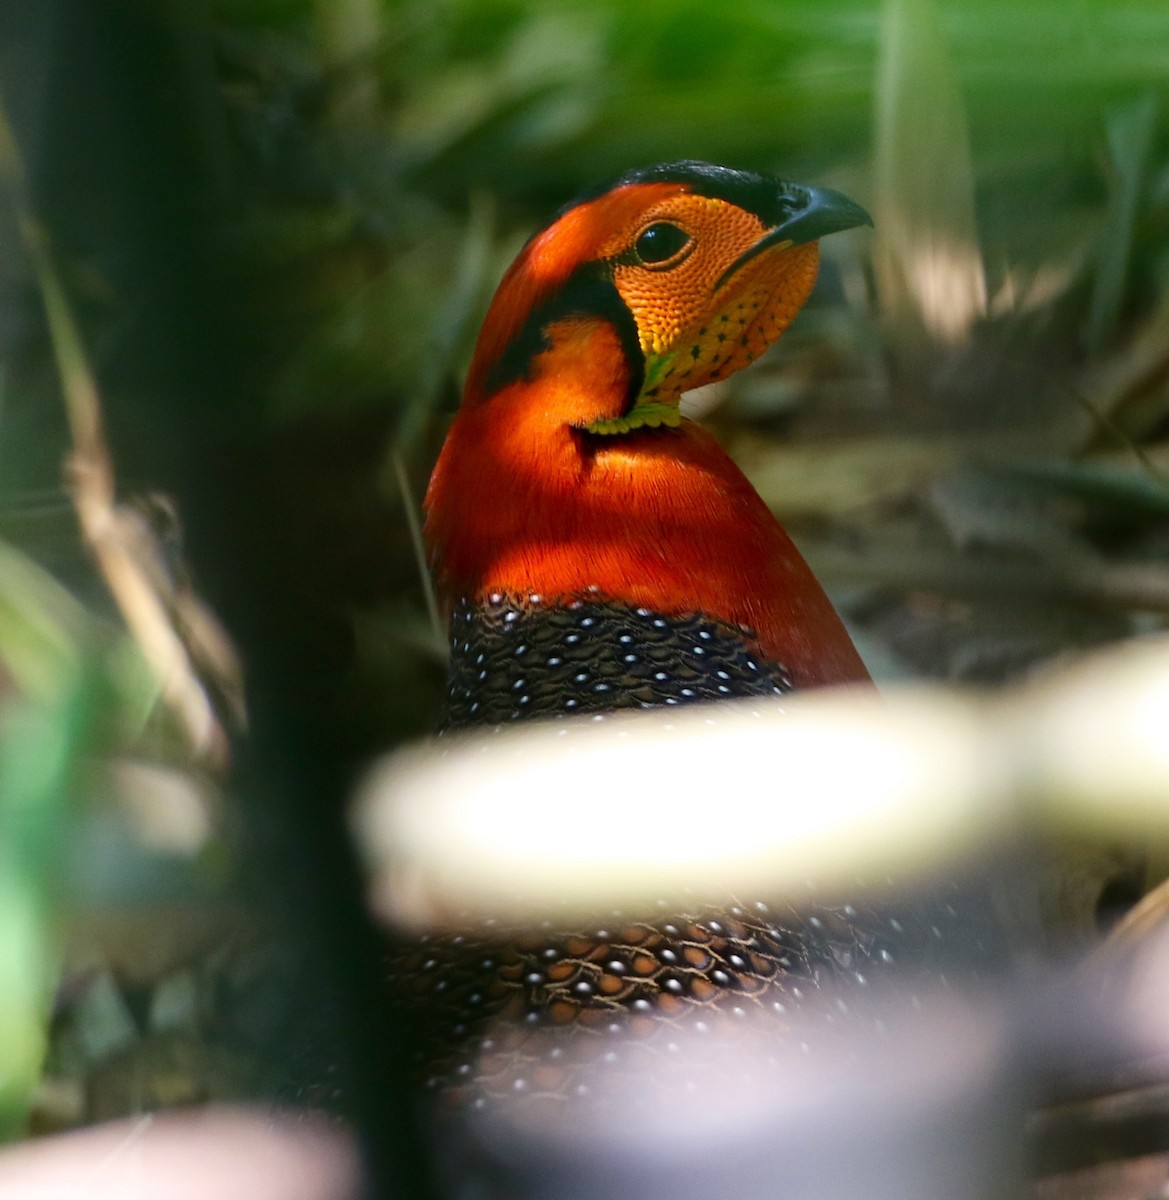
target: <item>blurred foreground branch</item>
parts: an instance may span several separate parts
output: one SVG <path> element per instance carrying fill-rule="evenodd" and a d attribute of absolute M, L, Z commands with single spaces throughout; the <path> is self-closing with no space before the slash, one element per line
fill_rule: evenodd
<path fill-rule="evenodd" d="M 269 1114 L 238 1109 L 212 1109 L 197 1113 L 144 1116 L 21 1146 L 0 1156 L 0 1194 L 23 1200 L 48 1200 L 52 1197 L 83 1196 L 88 1200 L 189 1200 L 211 1196 L 224 1200 L 334 1200 L 357 1195 L 356 1153 L 343 1133 L 304 1119 L 291 1126 L 274 1121 Z"/>
<path fill-rule="evenodd" d="M 210 612 L 173 583 L 161 546 L 139 513 L 117 503 L 115 471 L 103 430 L 100 394 L 45 231 L 33 214 L 26 195 L 23 166 L 3 108 L 0 104 L 0 174 L 12 203 L 42 296 L 73 442 L 68 468 L 74 503 L 83 538 L 156 680 L 162 698 L 173 713 L 194 752 L 220 766 L 227 759 L 228 741 L 193 662 L 189 644 L 198 648 L 204 666 L 213 670 L 234 717 L 243 721 L 242 682 L 230 643 Z M 184 629 L 175 618 L 185 613 Z"/>
<path fill-rule="evenodd" d="M 782 704 L 746 703 L 564 723 L 413 748 L 393 756 L 372 774 L 355 809 L 355 824 L 371 865 L 373 901 L 384 919 L 414 929 L 451 927 L 482 914 L 520 922 L 549 915 L 584 916 L 618 905 L 653 909 L 662 898 L 684 894 L 690 903 L 755 889 L 794 893 L 813 879 L 822 890 L 863 877 L 917 876 L 943 869 L 948 862 L 1013 843 L 1026 831 L 1108 837 L 1139 845 L 1169 842 L 1169 750 L 1163 733 L 1169 720 L 1169 638 L 1135 642 L 994 700 L 933 689 L 909 689 L 880 696 L 844 691 L 785 698 Z"/>

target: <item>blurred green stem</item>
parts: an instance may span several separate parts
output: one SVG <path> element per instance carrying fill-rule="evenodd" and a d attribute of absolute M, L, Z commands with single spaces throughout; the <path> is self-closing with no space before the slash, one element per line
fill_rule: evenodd
<path fill-rule="evenodd" d="M 333 79 L 328 110 L 335 123 L 344 126 L 358 126 L 374 120 L 379 108 L 380 91 L 375 55 L 384 37 L 383 13 L 380 0 L 314 0 L 314 12 L 317 32 L 325 67 Z"/>

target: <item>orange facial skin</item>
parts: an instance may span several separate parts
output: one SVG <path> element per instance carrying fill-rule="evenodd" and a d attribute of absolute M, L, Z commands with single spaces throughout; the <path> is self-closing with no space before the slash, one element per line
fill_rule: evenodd
<path fill-rule="evenodd" d="M 764 219 L 726 199 L 697 193 L 683 180 L 626 184 L 571 209 L 529 243 L 502 280 L 479 339 L 460 408 L 430 480 L 425 530 L 444 603 L 500 593 L 541 596 L 545 603 L 589 595 L 678 616 L 699 613 L 754 630 L 760 655 L 787 670 L 797 688 L 867 680 L 867 673 L 829 601 L 787 535 L 738 468 L 705 430 L 675 413 L 680 392 L 725 377 L 750 362 L 790 323 L 813 285 L 818 263 L 817 244 L 779 241 L 754 253 L 771 231 Z M 556 296 L 576 279 L 583 264 L 610 285 L 613 309 L 556 311 Z M 550 315 L 521 371 L 496 383 L 499 364 L 544 310 Z M 666 248 L 682 244 L 662 261 L 639 262 L 636 247 L 648 247 L 647 228 L 669 224 Z"/>
<path fill-rule="evenodd" d="M 755 259 L 734 275 L 733 282 L 715 289 L 727 266 L 757 243 L 768 231 L 758 217 L 719 199 L 682 194 L 655 205 L 642 218 L 642 227 L 664 220 L 671 221 L 693 237 L 693 247 L 677 265 L 651 271 L 634 264 L 618 264 L 613 270 L 617 291 L 638 321 L 641 349 L 648 355 L 675 352 L 654 383 L 658 400 L 724 378 L 752 362 L 791 323 L 814 284 L 818 266 L 818 247 L 813 243 Z M 601 248 L 601 254 L 616 251 L 623 240 L 620 235 Z"/>

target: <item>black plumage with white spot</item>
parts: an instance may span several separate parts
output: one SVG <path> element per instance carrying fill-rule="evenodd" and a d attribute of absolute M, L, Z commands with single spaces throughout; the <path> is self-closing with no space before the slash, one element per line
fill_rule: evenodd
<path fill-rule="evenodd" d="M 821 1012 L 832 1021 L 849 1007 L 843 997 L 891 985 L 912 991 L 1001 956 L 1000 940 L 981 893 L 973 902 L 970 887 L 948 880 L 909 902 L 825 903 L 818 897 L 797 905 L 729 898 L 725 907 L 679 911 L 684 905 L 661 902 L 658 919 L 612 913 L 589 930 L 566 930 L 547 920 L 539 931 L 506 931 L 492 921 L 460 935 L 430 937 L 396 955 L 391 970 L 421 1075 L 432 1089 L 482 1104 L 492 1095 L 564 1101 L 586 1094 L 591 1071 L 624 1069 L 635 1079 L 655 1057 L 677 1047 L 672 1029 L 705 1029 L 757 1013 L 788 1026 L 793 1013 Z M 612 603 L 593 593 L 566 604 L 499 594 L 476 606 L 464 601 L 452 614 L 448 730 L 495 727 L 523 719 L 562 717 L 744 697 L 773 701 L 793 690 L 785 669 L 760 658 L 748 631 L 699 615 L 676 617 Z M 782 763 L 767 785 L 782 787 Z M 712 797 L 710 820 L 718 820 L 718 797 Z"/>
<path fill-rule="evenodd" d="M 519 719 L 674 705 L 728 698 L 782 695 L 793 688 L 784 668 L 766 662 L 751 645 L 752 633 L 699 615 L 671 617 L 649 610 L 589 599 L 551 606 L 538 596 L 514 597 L 498 594 L 479 606 L 465 601 L 452 612 L 447 728 L 500 724 Z"/>

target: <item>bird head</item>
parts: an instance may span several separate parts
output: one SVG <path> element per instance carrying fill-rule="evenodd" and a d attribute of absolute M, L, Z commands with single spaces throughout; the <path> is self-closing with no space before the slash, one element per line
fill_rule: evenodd
<path fill-rule="evenodd" d="M 784 331 L 804 302 L 817 276 L 819 237 L 870 221 L 864 210 L 838 192 L 698 162 L 678 162 L 630 172 L 603 191 L 572 203 L 530 240 L 502 280 L 482 330 L 468 378 L 467 398 L 472 404 L 490 401 L 515 383 L 561 368 L 579 375 L 582 361 L 598 352 L 591 333 L 601 326 L 617 336 L 624 367 L 619 388 L 566 389 L 556 419 L 588 434 L 613 435 L 680 422 L 678 403 L 683 392 L 724 378 L 751 362 Z"/>

